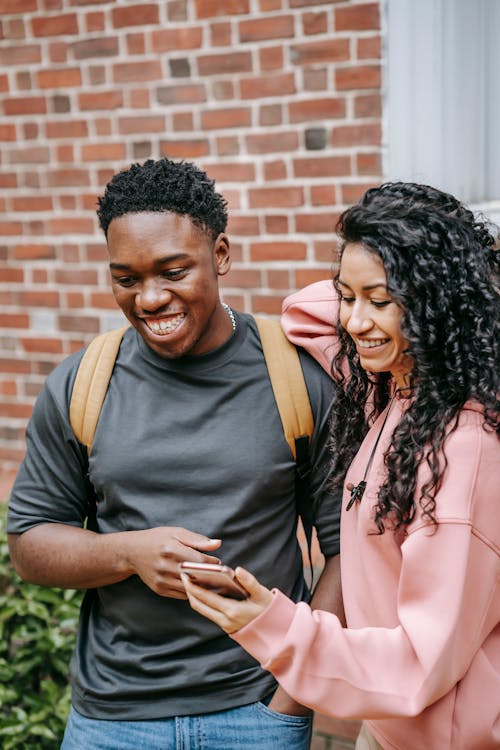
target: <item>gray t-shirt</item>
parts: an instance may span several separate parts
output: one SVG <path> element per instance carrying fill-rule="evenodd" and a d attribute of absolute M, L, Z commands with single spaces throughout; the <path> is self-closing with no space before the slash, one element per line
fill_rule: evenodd
<path fill-rule="evenodd" d="M 85 448 L 76 441 L 68 420 L 69 399 L 82 351 L 68 358 L 51 373 L 38 399 L 27 432 L 27 451 L 10 499 L 8 530 L 20 534 L 40 523 L 55 522 L 80 527 L 84 523 L 89 480 L 96 493 L 98 532 L 106 533 L 162 526 L 181 526 L 223 541 L 217 554 L 227 565 L 244 565 L 269 587 L 278 587 L 295 600 L 308 599 L 297 540 L 293 460 L 282 430 L 254 320 L 239 313 L 236 333 L 223 345 L 207 355 L 170 360 L 159 358 L 132 328 L 126 332 L 116 362 L 88 461 Z M 136 575 L 121 582 L 86 592 L 82 608 L 77 646 L 70 666 L 74 706 L 81 714 L 98 719 L 143 720 L 216 711 L 258 701 L 275 687 L 274 678 L 212 622 L 195 613 L 185 601 L 162 597 L 150 590 Z M 328 422 L 332 391 L 330 378 L 304 351 L 300 354 L 315 420 L 312 448 L 311 498 L 319 542 L 326 557 L 339 553 L 339 498 L 329 491 Z"/>

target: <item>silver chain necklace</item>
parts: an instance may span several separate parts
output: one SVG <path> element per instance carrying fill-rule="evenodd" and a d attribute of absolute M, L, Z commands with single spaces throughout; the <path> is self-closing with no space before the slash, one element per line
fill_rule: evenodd
<path fill-rule="evenodd" d="M 226 303 L 222 303 L 223 308 L 225 309 L 231 321 L 233 333 L 235 331 L 237 326 L 236 321 L 236 319 L 233 310 Z"/>

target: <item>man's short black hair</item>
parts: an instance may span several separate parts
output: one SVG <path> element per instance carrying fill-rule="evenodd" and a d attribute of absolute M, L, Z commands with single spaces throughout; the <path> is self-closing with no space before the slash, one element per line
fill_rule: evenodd
<path fill-rule="evenodd" d="M 143 165 L 135 163 L 127 169 L 115 174 L 107 185 L 103 196 L 98 199 L 98 207 L 97 213 L 100 225 L 107 237 L 108 226 L 113 219 L 130 213 L 151 212 L 171 212 L 189 217 L 194 225 L 207 232 L 214 241 L 220 233 L 225 232 L 227 223 L 227 203 L 224 197 L 215 191 L 214 182 L 200 169 L 190 162 L 175 162 L 167 158 L 156 160 L 147 160 Z"/>

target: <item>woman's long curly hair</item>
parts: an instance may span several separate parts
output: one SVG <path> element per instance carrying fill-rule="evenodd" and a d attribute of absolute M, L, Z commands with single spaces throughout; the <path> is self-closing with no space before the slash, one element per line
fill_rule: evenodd
<path fill-rule="evenodd" d="M 385 458 L 387 477 L 379 492 L 374 519 L 380 533 L 385 530 L 384 518 L 396 529 L 408 525 L 415 516 L 418 501 L 425 518 L 435 524 L 435 501 L 446 467 L 445 444 L 447 435 L 457 426 L 459 414 L 467 401 L 472 399 L 483 407 L 484 429 L 498 430 L 499 403 L 498 288 L 498 255 L 492 230 L 453 196 L 428 186 L 411 183 L 395 182 L 368 190 L 360 201 L 342 214 L 336 227 L 344 249 L 348 243 L 362 243 L 365 248 L 381 258 L 386 274 L 388 291 L 402 310 L 401 330 L 413 363 L 410 379 L 412 402 L 395 430 Z M 339 486 L 369 427 L 388 403 L 391 387 L 391 373 L 369 373 L 363 370 L 352 339 L 339 323 L 340 349 L 332 364 L 336 395 L 335 417 L 332 426 L 335 483 Z M 423 461 L 429 466 L 430 476 L 416 499 L 417 468 Z M 374 406 L 369 415 L 368 402 Z"/>

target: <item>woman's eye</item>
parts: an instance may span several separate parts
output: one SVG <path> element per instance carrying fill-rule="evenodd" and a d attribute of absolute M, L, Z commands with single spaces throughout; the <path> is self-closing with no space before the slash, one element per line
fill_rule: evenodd
<path fill-rule="evenodd" d="M 356 298 L 343 295 L 341 295 L 340 300 L 340 301 L 344 303 L 349 304 L 353 303 L 356 300 L 354 299 Z"/>
<path fill-rule="evenodd" d="M 391 304 L 392 300 L 387 300 L 381 301 L 371 300 L 371 304 L 377 308 L 381 308 L 385 307 L 390 304 Z"/>

